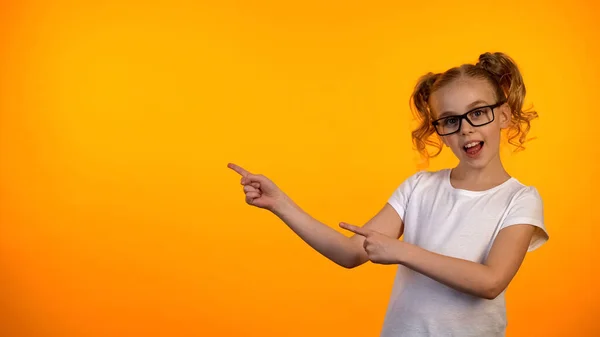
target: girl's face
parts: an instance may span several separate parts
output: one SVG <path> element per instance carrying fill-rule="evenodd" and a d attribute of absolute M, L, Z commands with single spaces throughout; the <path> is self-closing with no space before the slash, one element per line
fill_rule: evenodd
<path fill-rule="evenodd" d="M 491 85 L 483 79 L 459 78 L 434 92 L 430 97 L 429 104 L 434 120 L 449 116 L 453 118 L 442 120 L 438 127 L 443 133 L 452 132 L 460 125 L 457 131 L 448 135 L 440 136 L 443 143 L 451 149 L 461 163 L 473 168 L 480 169 L 486 167 L 489 162 L 498 157 L 501 129 L 509 126 L 511 113 L 507 104 L 503 104 L 492 109 L 484 107 L 498 103 L 495 93 Z M 467 116 L 473 124 L 482 126 L 473 126 L 464 118 L 456 117 L 470 112 Z"/>

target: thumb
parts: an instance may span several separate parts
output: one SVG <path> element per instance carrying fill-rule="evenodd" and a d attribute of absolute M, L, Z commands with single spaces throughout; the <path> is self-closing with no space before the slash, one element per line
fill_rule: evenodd
<path fill-rule="evenodd" d="M 242 183 L 245 184 L 250 184 L 254 182 L 255 182 L 262 183 L 260 184 L 266 183 L 266 177 L 260 174 L 248 174 L 242 179 Z"/>

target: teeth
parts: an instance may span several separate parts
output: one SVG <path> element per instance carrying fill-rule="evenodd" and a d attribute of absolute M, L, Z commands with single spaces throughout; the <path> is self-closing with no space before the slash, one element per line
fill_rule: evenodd
<path fill-rule="evenodd" d="M 470 148 L 479 144 L 481 142 L 474 142 L 470 143 L 469 142 L 466 146 L 465 144 L 465 148 Z"/>

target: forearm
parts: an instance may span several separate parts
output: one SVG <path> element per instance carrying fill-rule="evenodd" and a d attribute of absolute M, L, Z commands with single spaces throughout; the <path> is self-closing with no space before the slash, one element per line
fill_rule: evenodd
<path fill-rule="evenodd" d="M 287 199 L 271 211 L 277 216 L 294 232 L 304 241 L 315 250 L 335 263 L 346 268 L 350 268 L 354 266 L 358 256 L 361 252 L 354 243 L 350 239 L 339 232 L 315 219 L 303 210 L 289 198 L 285 198 Z"/>
<path fill-rule="evenodd" d="M 492 299 L 496 297 L 500 291 L 498 284 L 491 268 L 483 264 L 439 254 L 429 251 L 415 245 L 399 241 L 404 246 L 400 250 L 399 263 L 411 269 L 459 291 L 483 298 Z"/>

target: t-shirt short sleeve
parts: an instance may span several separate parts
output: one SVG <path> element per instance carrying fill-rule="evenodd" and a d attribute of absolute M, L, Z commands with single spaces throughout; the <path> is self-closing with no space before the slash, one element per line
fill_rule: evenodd
<path fill-rule="evenodd" d="M 532 251 L 543 245 L 550 238 L 544 224 L 543 205 L 542 198 L 535 187 L 529 186 L 524 189 L 513 201 L 510 205 L 507 215 L 502 223 L 500 230 L 512 225 L 523 224 L 527 224 L 535 226 L 535 230 L 529 246 L 528 251 Z"/>
<path fill-rule="evenodd" d="M 419 179 L 426 171 L 419 171 L 408 178 L 398 186 L 389 198 L 388 202 L 396 211 L 399 215 L 402 220 L 405 221 L 405 216 L 406 210 L 408 206 L 408 202 L 413 191 Z"/>

